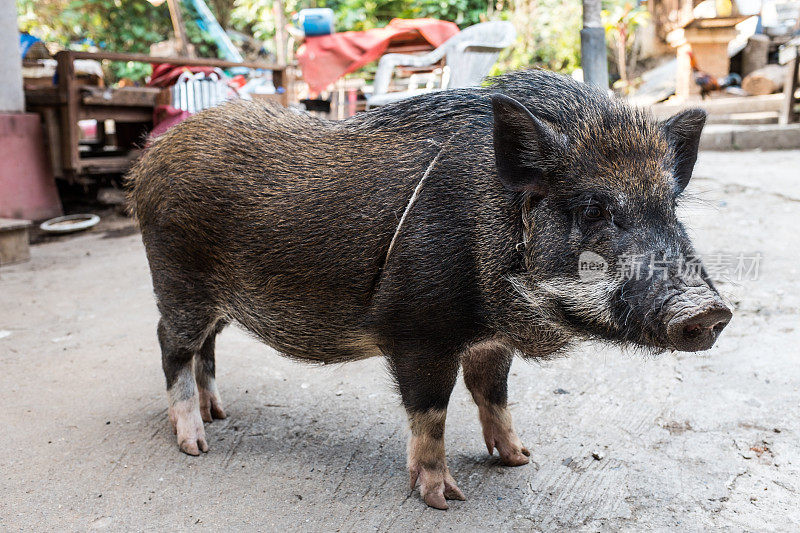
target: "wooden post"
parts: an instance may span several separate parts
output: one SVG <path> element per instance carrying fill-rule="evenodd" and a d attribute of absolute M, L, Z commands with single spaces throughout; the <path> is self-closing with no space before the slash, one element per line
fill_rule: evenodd
<path fill-rule="evenodd" d="M 789 61 L 786 76 L 786 80 L 784 83 L 784 98 L 779 116 L 779 124 L 784 125 L 797 121 L 797 114 L 794 109 L 796 101 L 795 97 L 795 93 L 798 87 L 798 71 L 800 66 L 798 47 L 794 47 L 794 57 Z"/>
<path fill-rule="evenodd" d="M 175 38 L 179 54 L 185 57 L 191 57 L 189 50 L 185 27 L 181 11 L 180 0 L 167 0 L 175 36 Z"/>
<path fill-rule="evenodd" d="M 63 177 L 60 137 L 59 119 L 57 107 L 49 106 L 31 106 L 28 111 L 40 114 L 42 118 L 44 136 L 50 163 L 54 177 L 58 178 Z"/>
<path fill-rule="evenodd" d="M 56 53 L 59 96 L 61 100 L 61 137 L 60 142 L 61 146 L 62 166 L 64 177 L 72 183 L 77 175 L 80 167 L 79 140 L 80 132 L 78 122 L 78 101 L 80 97 L 75 77 L 73 52 L 67 50 Z"/>
<path fill-rule="evenodd" d="M 275 24 L 275 34 L 276 60 L 278 64 L 286 64 L 287 60 L 287 52 L 286 48 L 287 44 L 286 26 L 285 9 L 283 0 L 273 0 L 273 9 Z"/>

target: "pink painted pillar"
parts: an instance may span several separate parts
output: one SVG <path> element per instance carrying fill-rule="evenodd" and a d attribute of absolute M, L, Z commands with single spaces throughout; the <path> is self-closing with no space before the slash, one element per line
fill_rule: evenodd
<path fill-rule="evenodd" d="M 60 215 L 62 210 L 51 169 L 45 151 L 41 123 L 38 115 L 24 113 L 24 97 L 15 2 L 0 0 L 0 72 L 2 76 L 0 83 L 0 218 L 18 218 L 38 220 Z"/>
<path fill-rule="evenodd" d="M 62 208 L 49 161 L 46 154 L 39 114 L 21 113 L 13 114 L 0 114 L 0 218 L 19 218 L 31 220 L 41 220 L 62 215 Z"/>

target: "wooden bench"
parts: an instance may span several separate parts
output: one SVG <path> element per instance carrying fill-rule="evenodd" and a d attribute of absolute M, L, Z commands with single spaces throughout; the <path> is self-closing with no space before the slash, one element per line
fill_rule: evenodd
<path fill-rule="evenodd" d="M 292 82 L 285 66 L 258 62 L 246 62 L 240 63 L 208 58 L 155 57 L 143 54 L 105 53 L 63 51 L 56 54 L 56 69 L 57 83 L 52 86 L 34 86 L 25 89 L 28 111 L 39 113 L 42 117 L 54 176 L 73 182 L 91 180 L 91 174 L 124 173 L 138 157 L 143 139 L 152 127 L 153 113 L 163 89 L 146 87 L 104 88 L 82 85 L 75 72 L 74 61 L 81 59 L 104 61 L 116 61 L 226 68 L 240 67 L 272 70 L 274 87 L 283 89 L 280 102 L 287 106 Z M 82 151 L 78 120 L 97 120 L 99 150 Z M 126 135 L 122 136 L 119 125 L 117 132 L 119 142 L 117 150 L 104 152 L 105 137 L 104 122 L 110 119 L 121 125 Z"/>

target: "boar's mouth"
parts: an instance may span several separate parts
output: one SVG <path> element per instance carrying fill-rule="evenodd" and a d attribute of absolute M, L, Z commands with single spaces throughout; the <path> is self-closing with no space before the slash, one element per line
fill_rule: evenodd
<path fill-rule="evenodd" d="M 591 299 L 584 290 L 575 290 L 575 285 L 563 281 L 556 283 L 538 282 L 532 290 L 524 279 L 508 278 L 514 288 L 524 299 L 527 311 L 534 311 L 530 317 L 539 328 L 552 329 L 551 333 L 567 342 L 566 337 L 602 340 L 629 347 L 636 347 L 656 354 L 670 349 L 690 352 L 710 349 L 732 317 L 731 312 L 713 287 L 707 284 L 692 286 L 672 284 L 667 288 L 660 284 L 646 283 L 623 284 L 608 292 L 601 287 Z M 526 353 L 531 350 L 519 348 Z"/>
<path fill-rule="evenodd" d="M 710 349 L 732 317 L 732 313 L 716 292 L 707 286 L 696 286 L 673 291 L 664 297 L 654 306 L 644 313 L 638 314 L 635 307 L 625 305 L 624 319 L 621 323 L 625 339 L 638 345 L 663 350 L 674 350 L 692 352 Z M 632 318 L 641 315 L 641 319 Z"/>

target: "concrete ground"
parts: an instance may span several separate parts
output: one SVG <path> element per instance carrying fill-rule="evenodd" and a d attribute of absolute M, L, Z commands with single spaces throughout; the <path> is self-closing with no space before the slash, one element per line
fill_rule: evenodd
<path fill-rule="evenodd" d="M 703 153 L 689 192 L 686 218 L 701 252 L 762 254 L 757 280 L 733 280 L 719 285 L 736 308 L 735 317 L 715 348 L 700 354 L 666 354 L 650 359 L 599 345 L 586 346 L 568 358 L 542 364 L 514 363 L 509 387 L 517 430 L 532 453 L 532 465 L 504 468 L 484 448 L 474 405 L 460 382 L 452 397 L 446 436 L 450 469 L 468 499 L 443 512 L 428 508 L 406 487 L 404 414 L 381 359 L 317 369 L 289 361 L 232 327 L 218 341 L 218 381 L 229 418 L 206 426 L 211 452 L 195 459 L 179 452 L 168 424 L 155 327 L 157 316 L 141 239 L 128 223 L 34 246 L 31 262 L 0 268 L 0 530 L 177 530 L 426 531 L 678 530 L 789 531 L 800 529 L 800 332 L 800 151 Z"/>

